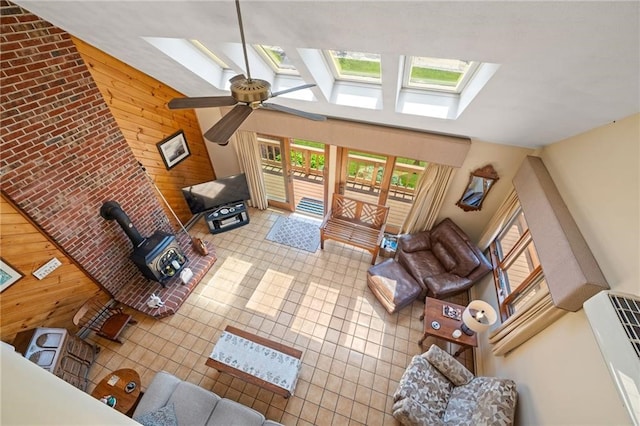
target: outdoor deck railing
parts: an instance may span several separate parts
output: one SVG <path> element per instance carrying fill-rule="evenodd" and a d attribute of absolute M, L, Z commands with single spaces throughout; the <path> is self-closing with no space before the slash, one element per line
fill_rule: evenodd
<path fill-rule="evenodd" d="M 347 177 L 347 185 L 353 188 L 358 187 L 360 191 L 376 193 L 381 182 L 382 172 L 387 161 L 379 159 L 352 154 L 348 155 L 350 172 Z M 323 176 L 324 161 L 319 160 L 325 155 L 323 149 L 291 144 L 291 168 L 295 175 L 307 177 L 313 176 L 318 177 Z M 390 185 L 390 196 L 397 199 L 411 201 L 415 192 L 415 188 L 407 186 L 408 179 L 402 180 L 401 175 L 416 175 L 414 182 L 418 181 L 424 170 L 422 166 L 400 163 L 396 163 L 394 170 L 394 177 Z M 282 171 L 280 142 L 265 139 L 258 139 L 263 166 L 274 171 Z"/>
<path fill-rule="evenodd" d="M 350 172 L 347 178 L 347 183 L 366 186 L 374 193 L 374 188 L 379 186 L 381 182 L 382 176 L 381 172 L 386 164 L 385 160 L 355 155 L 349 155 L 349 168 Z M 398 163 L 396 163 L 393 173 L 395 178 L 393 178 L 389 188 L 390 196 L 402 199 L 412 199 L 416 189 L 402 183 L 400 176 L 404 174 L 409 175 L 416 175 L 415 183 L 418 181 L 424 170 L 423 166 Z M 354 170 L 353 175 L 350 170 Z"/>
<path fill-rule="evenodd" d="M 323 176 L 324 160 L 324 149 L 316 148 L 290 144 L 291 166 L 292 171 L 298 175 L 309 176 Z M 260 139 L 258 139 L 263 165 L 274 168 L 281 169 L 281 154 L 279 142 Z"/>

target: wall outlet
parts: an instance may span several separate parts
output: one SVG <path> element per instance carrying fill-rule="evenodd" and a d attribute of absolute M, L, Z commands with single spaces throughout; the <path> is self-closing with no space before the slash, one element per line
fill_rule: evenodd
<path fill-rule="evenodd" d="M 49 274 L 54 270 L 60 266 L 61 266 L 61 262 L 56 258 L 54 257 L 40 268 L 33 272 L 33 275 L 40 280 Z"/>

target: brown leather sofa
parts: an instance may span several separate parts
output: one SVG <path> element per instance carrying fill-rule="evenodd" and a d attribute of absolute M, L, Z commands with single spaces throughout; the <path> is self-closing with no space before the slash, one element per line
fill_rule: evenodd
<path fill-rule="evenodd" d="M 467 290 L 478 280 L 492 270 L 491 264 L 476 246 L 472 244 L 467 235 L 450 219 L 446 218 L 430 230 L 417 233 L 403 235 L 399 238 L 398 245 L 397 261 L 407 270 L 422 287 L 422 291 L 418 297 L 422 299 L 428 296 L 440 299 L 452 296 Z"/>

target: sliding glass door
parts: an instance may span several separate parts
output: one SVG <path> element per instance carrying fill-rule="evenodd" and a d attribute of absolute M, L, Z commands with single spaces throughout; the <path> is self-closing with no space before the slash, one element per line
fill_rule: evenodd
<path fill-rule="evenodd" d="M 372 203 L 390 207 L 386 230 L 398 233 L 414 199 L 415 187 L 425 168 L 426 162 L 422 161 L 361 151 L 350 150 L 343 148 L 341 155 L 341 164 L 338 182 L 338 192 L 348 197 Z"/>
<path fill-rule="evenodd" d="M 287 139 L 258 134 L 257 138 L 260 149 L 261 157 L 262 169 L 266 190 L 269 205 L 289 211 L 293 211 L 295 206 L 294 201 L 292 179 L 290 168 L 290 157 Z"/>

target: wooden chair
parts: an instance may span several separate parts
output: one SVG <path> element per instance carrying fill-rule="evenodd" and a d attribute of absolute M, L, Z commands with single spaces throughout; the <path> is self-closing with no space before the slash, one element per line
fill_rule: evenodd
<path fill-rule="evenodd" d="M 73 323 L 82 329 L 88 329 L 94 331 L 97 335 L 116 342 L 122 343 L 119 337 L 122 332 L 127 325 L 137 323 L 132 316 L 123 312 L 122 308 L 115 308 L 105 305 L 102 297 L 99 295 L 88 300 L 78 311 L 73 318 Z"/>

